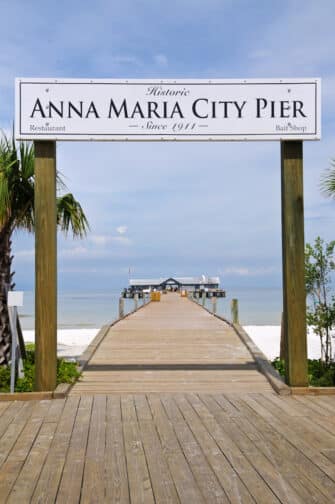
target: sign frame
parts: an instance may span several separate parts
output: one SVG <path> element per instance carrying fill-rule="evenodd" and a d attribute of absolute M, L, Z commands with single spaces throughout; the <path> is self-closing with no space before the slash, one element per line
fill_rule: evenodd
<path fill-rule="evenodd" d="M 157 79 L 130 79 L 126 80 L 112 79 L 55 79 L 17 78 L 15 86 L 15 137 L 20 140 L 87 141 L 252 141 L 315 140 L 321 139 L 321 78 L 292 79 L 196 79 L 161 80 Z M 133 100 L 129 106 L 122 101 L 116 103 L 113 93 L 106 94 L 106 100 L 101 107 L 93 100 L 91 91 L 94 87 L 105 92 L 109 89 L 119 93 L 124 90 L 124 100 Z M 164 93 L 149 100 L 136 92 L 154 87 Z M 33 89 L 43 91 L 48 96 L 40 99 L 37 93 L 26 114 L 25 103 Z M 300 96 L 298 92 L 308 94 L 308 112 L 314 115 L 303 117 L 307 112 L 302 108 L 306 103 L 296 98 Z M 52 101 L 50 97 L 59 92 L 61 85 L 64 90 L 64 100 Z M 80 88 L 90 95 L 84 109 Z M 253 90 L 264 89 L 263 96 L 253 100 Z M 202 94 L 189 97 L 197 87 L 203 93 L 208 90 L 207 95 Z M 220 88 L 225 91 L 224 96 L 225 100 L 218 100 Z M 72 89 L 76 91 L 76 103 L 71 103 Z M 256 117 L 257 113 L 271 115 L 272 111 L 275 117 Z M 166 96 L 169 90 L 181 93 L 176 96 Z M 211 114 L 215 116 L 204 122 L 205 116 Z M 143 129 L 146 124 L 151 124 L 152 130 Z M 296 116 L 292 119 L 286 116 L 294 112 Z M 103 99 L 101 91 L 97 96 L 98 101 Z M 157 108 L 153 105 L 149 107 L 148 102 L 157 104 Z M 276 101 L 275 97 L 288 98 Z M 79 128 L 89 125 L 84 131 Z M 130 124 L 136 116 L 135 124 Z M 260 128 L 265 122 L 264 131 Z M 194 131 L 186 130 L 193 126 Z M 299 102 L 303 104 L 299 111 Z M 284 117 L 277 117 L 280 112 Z M 144 116 L 150 113 L 150 118 Z M 163 117 L 156 118 L 161 113 Z"/>

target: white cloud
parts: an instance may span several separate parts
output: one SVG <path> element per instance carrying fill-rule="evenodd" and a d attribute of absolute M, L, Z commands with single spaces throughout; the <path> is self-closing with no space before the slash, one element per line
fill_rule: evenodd
<path fill-rule="evenodd" d="M 16 251 L 14 251 L 14 258 L 20 258 L 20 260 L 29 260 L 35 257 L 35 251 L 32 247 L 32 249 L 28 249 Z"/>
<path fill-rule="evenodd" d="M 96 246 L 103 248 L 107 245 L 111 243 L 117 243 L 123 245 L 128 245 L 132 242 L 128 237 L 116 235 L 117 236 L 106 234 L 93 234 L 88 237 L 88 241 L 92 243 L 95 247 Z M 120 235 L 123 235 L 127 230 L 127 226 L 121 226 L 116 229 Z"/>
<path fill-rule="evenodd" d="M 59 252 L 58 256 L 63 258 L 67 258 L 84 257 L 88 255 L 89 251 L 86 247 L 82 246 L 76 246 L 76 247 L 65 249 L 61 249 Z"/>
<path fill-rule="evenodd" d="M 120 234 L 124 234 L 126 233 L 128 228 L 126 227 L 128 226 L 123 225 L 122 226 L 118 226 L 116 229 L 116 231 Z"/>
<path fill-rule="evenodd" d="M 130 245 L 132 243 L 130 239 L 128 237 L 122 236 L 114 236 L 116 237 L 111 237 L 111 241 L 115 243 L 117 243 L 121 245 Z"/>
<path fill-rule="evenodd" d="M 261 275 L 268 275 L 272 274 L 276 272 L 276 269 L 272 267 L 263 268 L 259 268 L 237 267 L 230 267 L 223 270 L 223 274 L 226 275 L 249 277 Z"/>
<path fill-rule="evenodd" d="M 88 238 L 92 243 L 99 246 L 103 246 L 110 242 L 110 236 L 108 235 L 101 235 L 93 234 L 88 237 Z"/>
<path fill-rule="evenodd" d="M 134 56 L 124 56 L 118 55 L 120 56 L 113 56 L 109 59 L 112 63 L 121 64 L 128 64 L 140 66 L 142 64 L 140 60 Z"/>

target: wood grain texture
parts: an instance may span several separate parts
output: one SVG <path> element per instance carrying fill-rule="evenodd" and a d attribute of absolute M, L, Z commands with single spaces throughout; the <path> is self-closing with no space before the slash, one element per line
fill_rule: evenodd
<path fill-rule="evenodd" d="M 144 394 L 77 396 L 64 399 L 12 403 L 0 409 L 0 502 L 40 503 L 55 502 L 62 504 L 90 502 L 130 504 L 139 503 L 209 503 L 214 502 L 240 504 L 258 503 L 271 504 L 327 504 L 335 501 L 335 396 L 310 397 L 280 396 L 272 392 L 257 393 L 175 394 Z"/>
<path fill-rule="evenodd" d="M 56 387 L 57 345 L 57 239 L 56 230 L 57 226 L 56 217 L 56 143 L 48 141 L 34 141 L 35 151 L 35 360 L 36 364 L 35 371 L 35 391 L 53 391 Z"/>
<path fill-rule="evenodd" d="M 287 380 L 288 384 L 295 387 L 304 387 L 308 385 L 307 374 L 307 346 L 306 323 L 306 300 L 304 266 L 304 217 L 303 194 L 303 141 L 282 141 L 281 146 L 281 176 L 282 198 L 282 243 L 283 265 L 283 333 L 285 341 Z"/>

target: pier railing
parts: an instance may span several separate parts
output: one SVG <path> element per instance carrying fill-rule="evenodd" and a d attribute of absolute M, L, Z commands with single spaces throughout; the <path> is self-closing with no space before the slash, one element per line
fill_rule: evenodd
<path fill-rule="evenodd" d="M 217 297 L 215 296 L 208 298 L 205 293 L 191 292 L 188 295 L 189 298 L 199 304 L 204 308 L 215 315 L 217 315 Z M 239 324 L 239 316 L 238 299 L 233 298 L 231 301 L 230 308 L 230 312 L 231 316 L 229 322 L 233 324 Z M 211 305 L 210 307 L 206 306 L 206 300 L 210 300 Z"/>
<path fill-rule="evenodd" d="M 118 306 L 118 313 L 119 317 L 117 318 L 121 319 L 130 314 L 136 311 L 141 307 L 150 302 L 150 297 L 146 295 L 139 297 L 136 293 L 133 298 L 126 298 L 128 299 L 132 299 L 133 301 L 133 308 L 126 312 L 125 309 L 125 298 L 122 296 L 120 296 Z"/>

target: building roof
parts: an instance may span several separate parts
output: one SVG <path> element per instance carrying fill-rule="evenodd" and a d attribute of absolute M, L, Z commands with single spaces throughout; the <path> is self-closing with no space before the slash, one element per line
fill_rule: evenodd
<path fill-rule="evenodd" d="M 165 282 L 167 283 L 175 281 L 177 283 L 184 285 L 194 285 L 220 284 L 220 278 L 215 276 L 215 277 L 206 276 L 202 274 L 201 276 L 187 277 L 171 277 L 147 279 L 129 279 L 129 286 L 144 286 L 148 285 L 153 286 L 158 286 Z"/>

